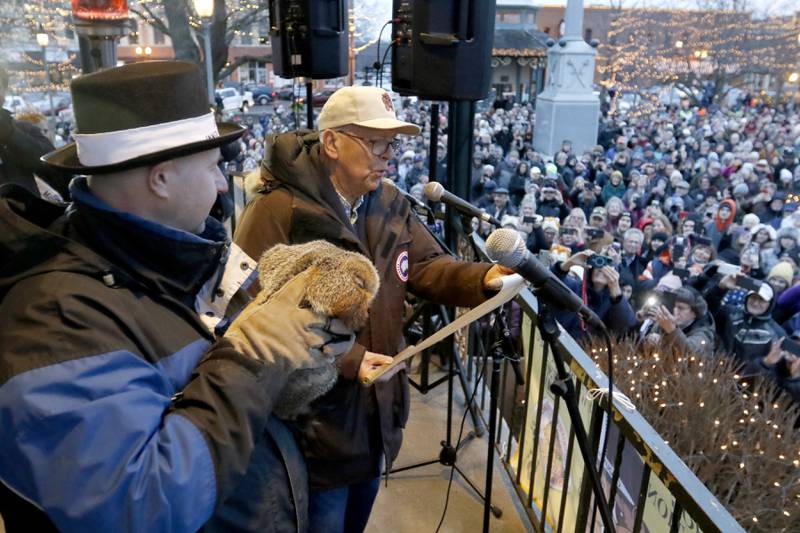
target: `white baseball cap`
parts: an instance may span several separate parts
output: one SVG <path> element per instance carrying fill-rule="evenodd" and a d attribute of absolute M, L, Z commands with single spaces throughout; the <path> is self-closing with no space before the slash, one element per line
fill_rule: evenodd
<path fill-rule="evenodd" d="M 348 86 L 338 90 L 325 102 L 318 119 L 318 127 L 319 131 L 350 125 L 382 130 L 391 130 L 396 133 L 410 135 L 418 135 L 422 129 L 418 126 L 407 122 L 397 120 L 392 99 L 388 92 L 378 87 L 358 86 Z"/>

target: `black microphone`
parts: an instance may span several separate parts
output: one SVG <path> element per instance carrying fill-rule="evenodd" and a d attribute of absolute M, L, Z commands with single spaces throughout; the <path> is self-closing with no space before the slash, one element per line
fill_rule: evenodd
<path fill-rule="evenodd" d="M 492 260 L 515 271 L 532 284 L 534 292 L 539 298 L 556 308 L 578 313 L 584 321 L 597 327 L 604 329 L 604 325 L 597 315 L 583 303 L 582 299 L 571 290 L 535 257 L 530 253 L 520 235 L 516 230 L 507 228 L 493 231 L 487 239 L 486 244 L 487 253 Z"/>
<path fill-rule="evenodd" d="M 449 192 L 438 182 L 429 182 L 424 187 L 424 194 L 427 199 L 434 202 L 443 202 L 454 208 L 464 214 L 472 217 L 476 217 L 497 227 L 501 227 L 501 223 L 495 218 L 487 213 L 483 210 L 476 207 L 459 197 Z"/>
<path fill-rule="evenodd" d="M 401 189 L 397 186 L 395 182 L 388 178 L 382 178 L 384 185 L 393 187 L 401 194 L 415 207 L 429 211 L 430 209 L 427 204 L 419 200 L 409 193 Z"/>

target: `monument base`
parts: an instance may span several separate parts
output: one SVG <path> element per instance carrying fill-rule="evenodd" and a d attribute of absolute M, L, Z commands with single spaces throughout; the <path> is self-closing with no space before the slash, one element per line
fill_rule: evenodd
<path fill-rule="evenodd" d="M 536 101 L 535 122 L 533 145 L 535 150 L 547 157 L 554 157 L 561 147 L 562 141 L 567 140 L 572 142 L 573 152 L 579 156 L 585 151 L 590 150 L 597 144 L 597 140 L 599 124 L 600 104 L 596 96 L 590 94 L 585 97 L 581 95 L 548 94 L 548 90 L 539 95 Z"/>

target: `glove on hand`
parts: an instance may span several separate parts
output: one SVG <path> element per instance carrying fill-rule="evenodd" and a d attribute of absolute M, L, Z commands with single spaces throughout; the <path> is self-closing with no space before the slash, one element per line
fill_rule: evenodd
<path fill-rule="evenodd" d="M 230 341 L 241 354 L 277 366 L 285 372 L 319 367 L 323 363 L 329 363 L 350 350 L 355 340 L 355 334 L 339 320 L 327 318 L 302 305 L 304 291 L 307 284 L 307 274 L 299 274 L 265 300 L 258 298 L 249 304 L 229 327 L 224 337 Z"/>

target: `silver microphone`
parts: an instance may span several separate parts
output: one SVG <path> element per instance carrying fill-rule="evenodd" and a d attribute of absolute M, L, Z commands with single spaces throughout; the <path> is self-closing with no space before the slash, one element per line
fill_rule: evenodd
<path fill-rule="evenodd" d="M 459 197 L 449 192 L 439 182 L 429 182 L 424 187 L 423 193 L 428 200 L 435 202 L 443 202 L 460 212 L 469 216 L 476 217 L 497 227 L 501 227 L 501 223 L 494 217 Z"/>

